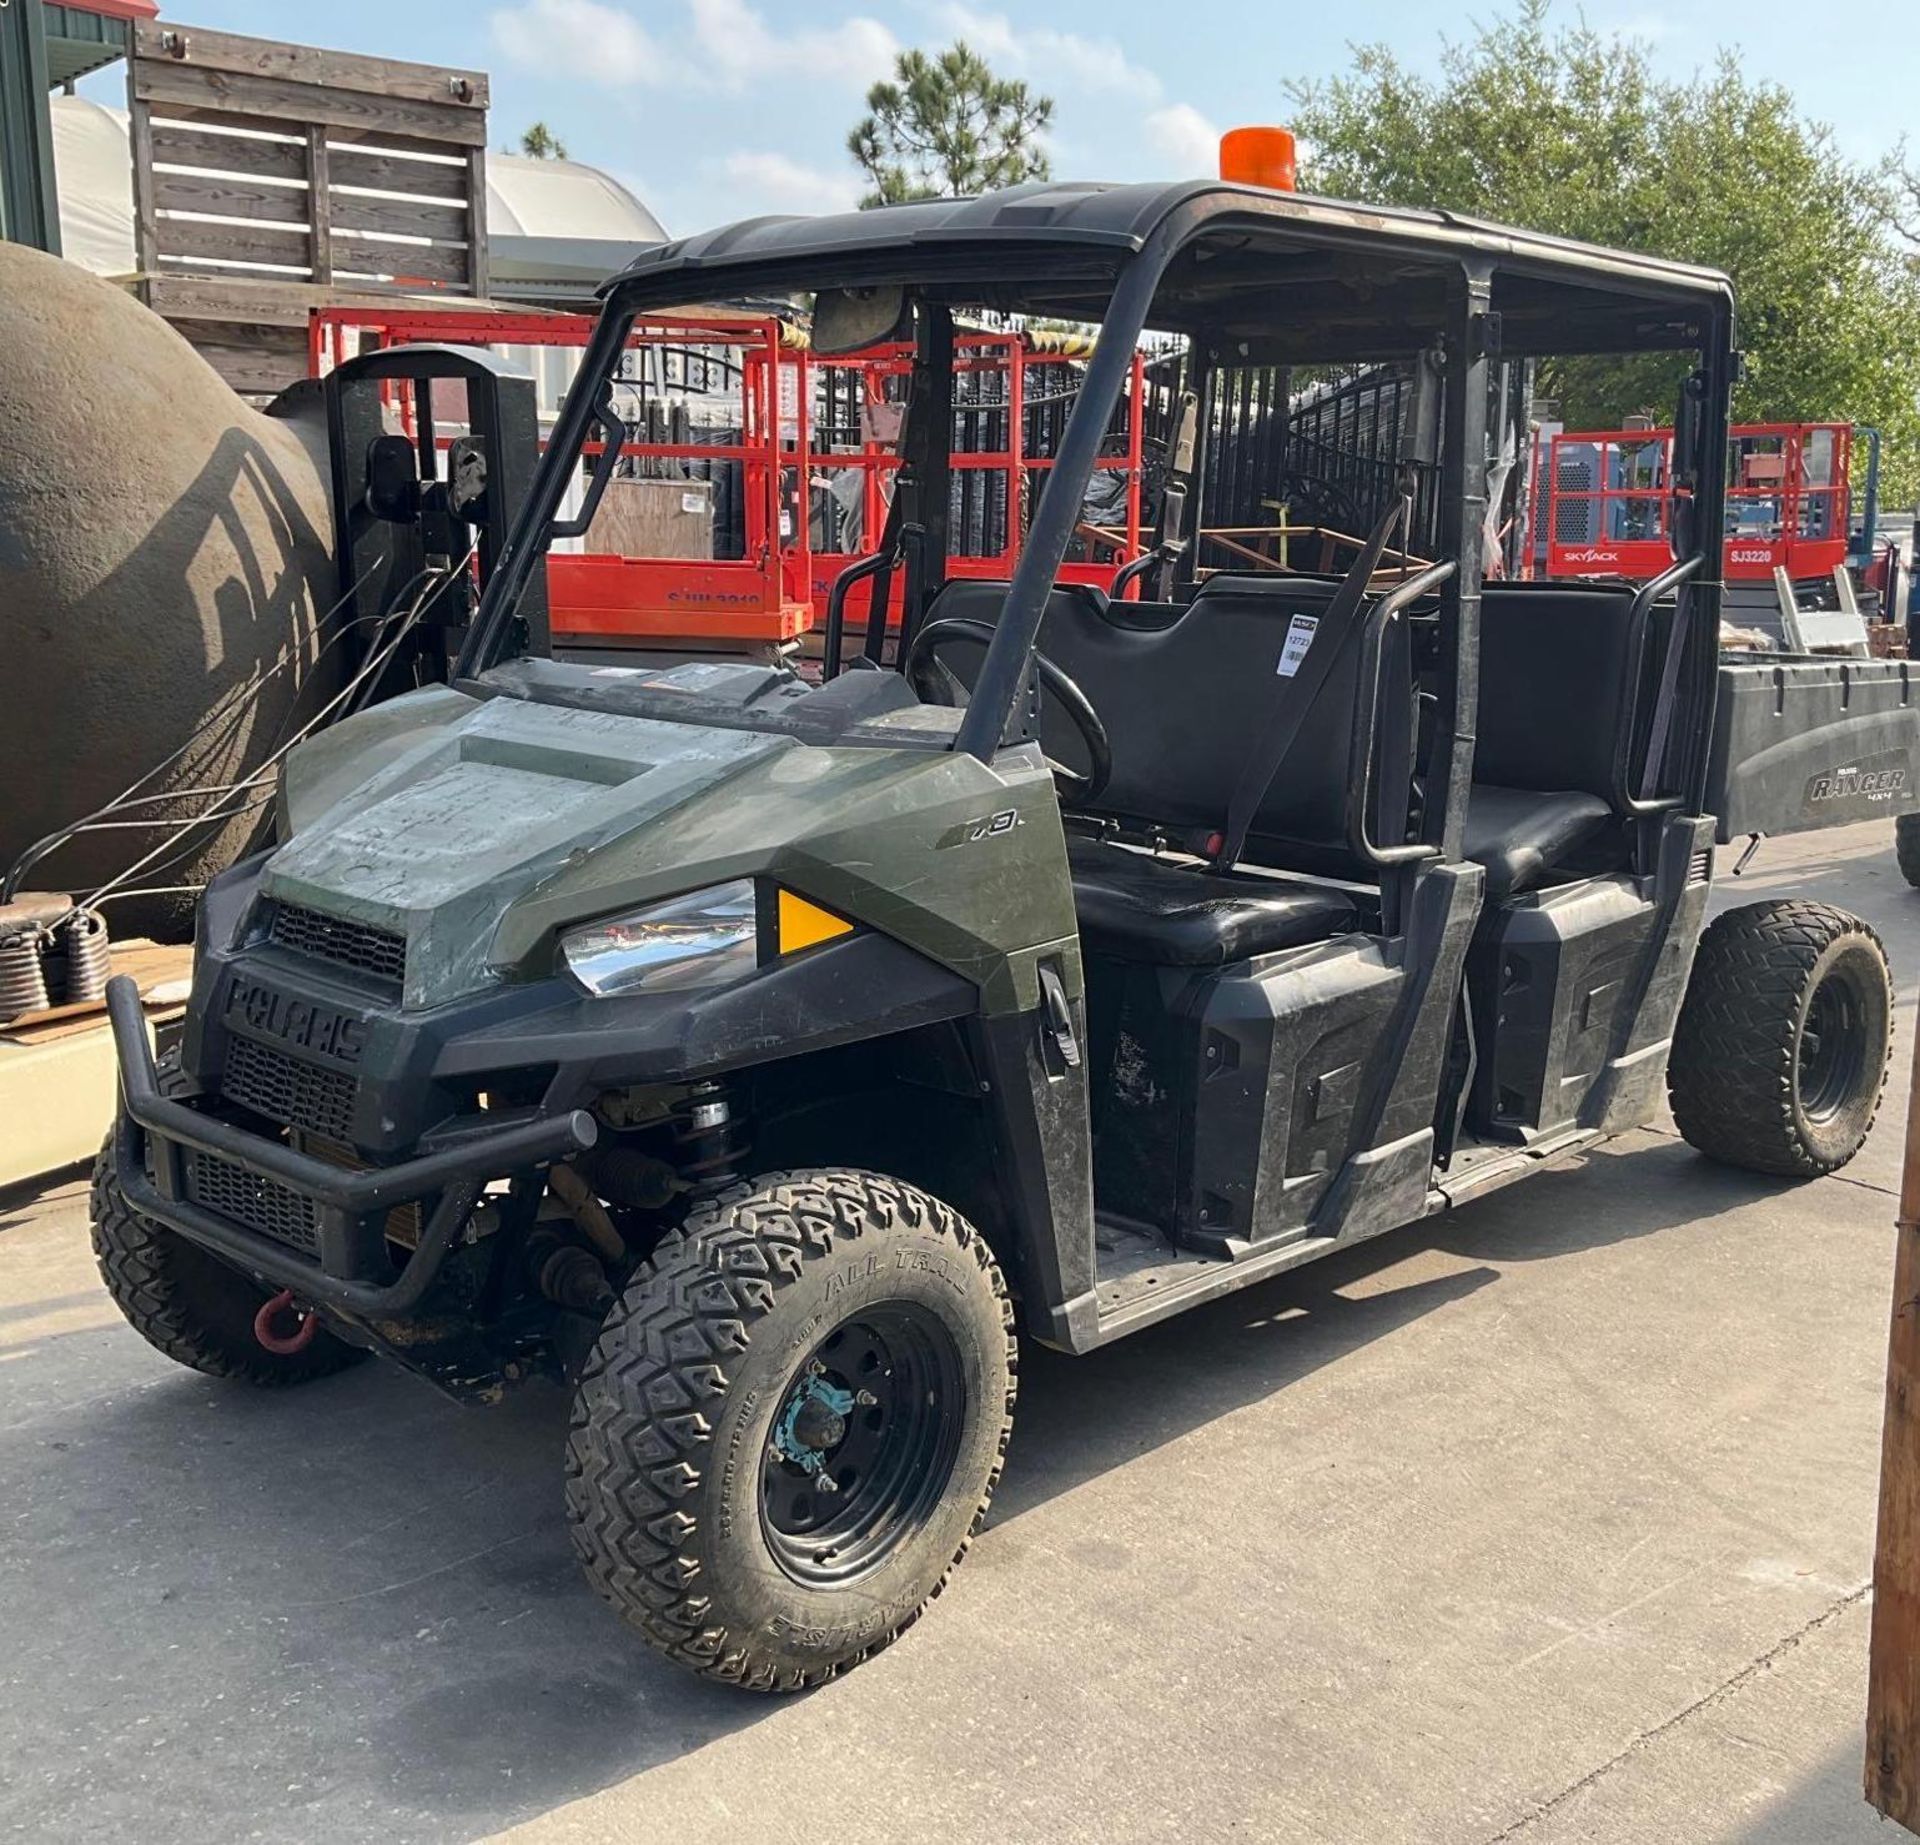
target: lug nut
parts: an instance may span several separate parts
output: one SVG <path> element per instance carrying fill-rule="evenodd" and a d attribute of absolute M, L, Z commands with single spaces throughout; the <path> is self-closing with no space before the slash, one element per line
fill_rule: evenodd
<path fill-rule="evenodd" d="M 870 1390 L 862 1389 L 855 1393 L 855 1404 L 861 1407 L 871 1407 L 877 1404 L 878 1399 Z"/>
<path fill-rule="evenodd" d="M 808 1363 L 808 1375 L 815 1377 L 825 1376 L 826 1370 L 824 1362 L 818 1359 L 814 1359 Z"/>
<path fill-rule="evenodd" d="M 840 1489 L 837 1482 L 823 1470 L 816 1475 L 814 1484 L 817 1491 L 828 1495 L 837 1494 Z"/>

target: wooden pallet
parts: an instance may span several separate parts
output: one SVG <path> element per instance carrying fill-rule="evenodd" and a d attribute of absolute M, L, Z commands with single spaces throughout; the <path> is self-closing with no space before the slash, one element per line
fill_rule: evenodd
<path fill-rule="evenodd" d="M 488 293 L 485 158 L 488 82 L 484 73 L 334 51 L 144 19 L 134 26 L 128 71 L 138 287 L 144 301 L 172 322 L 241 394 L 268 398 L 307 374 L 306 309 L 399 290 L 481 299 Z M 300 307 L 296 322 L 280 318 L 289 297 Z"/>

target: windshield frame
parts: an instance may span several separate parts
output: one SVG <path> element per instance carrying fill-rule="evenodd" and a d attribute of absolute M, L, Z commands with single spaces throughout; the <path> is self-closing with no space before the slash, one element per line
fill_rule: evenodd
<path fill-rule="evenodd" d="M 602 314 L 455 669 L 469 680 L 496 664 L 510 648 L 514 610 L 540 558 L 632 324 L 639 315 L 681 304 L 702 289 L 734 298 L 890 281 L 934 299 L 976 294 L 990 306 L 1017 307 L 1026 295 L 1078 301 L 1101 328 L 1016 564 L 996 631 L 951 747 L 990 762 L 1004 743 L 1058 570 L 1141 334 L 1152 324 L 1195 333 L 1153 310 L 1176 257 L 1216 233 L 1246 249 L 1322 253 L 1327 263 L 1385 261 L 1444 285 L 1447 301 L 1430 332 L 1479 371 L 1503 343 L 1494 283 L 1501 277 L 1533 298 L 1508 304 L 1506 353 L 1660 350 L 1698 354 L 1709 399 L 1726 395 L 1732 342 L 1732 291 L 1719 274 L 1486 225 L 1447 214 L 1396 214 L 1298 195 L 1193 185 L 1164 190 L 1154 211 L 1131 219 L 1132 238 L 969 231 L 965 238 L 905 232 L 917 207 L 902 207 L 894 235 L 873 235 L 893 213 L 858 214 L 858 239 L 836 218 L 805 221 L 816 248 L 793 248 L 799 220 L 755 220 L 668 247 L 607 283 Z M 1447 588 L 1448 626 L 1469 676 L 1476 648 L 1478 568 L 1467 570 L 1473 521 L 1464 505 L 1445 523 L 1466 577 Z M 1457 473 L 1477 410 L 1456 387 L 1446 422 L 1443 463 L 1476 504 L 1485 486 Z M 1294 317 L 1276 300 L 1265 334 L 1210 321 L 1213 331 L 1241 355 L 1284 336 Z M 940 207 L 955 212 L 1039 213 L 1041 201 L 1016 193 Z M 1718 610 L 1718 571 L 1709 560 L 1695 589 Z M 1721 484 L 1709 459 L 1696 497 L 1718 503 Z M 1401 352 L 1414 323 L 1392 316 L 1393 346 Z M 1455 711 L 1458 730 L 1471 737 L 1472 711 Z M 1210 313 L 1187 295 L 1172 311 Z M 1270 291 L 1263 283 L 1254 296 L 1256 320 Z M 1176 297 L 1193 282 L 1189 275 L 1169 284 Z"/>

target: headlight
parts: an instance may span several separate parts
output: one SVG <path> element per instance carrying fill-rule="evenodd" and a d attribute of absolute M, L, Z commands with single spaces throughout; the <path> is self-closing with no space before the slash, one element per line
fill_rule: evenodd
<path fill-rule="evenodd" d="M 753 881 L 744 879 L 709 888 L 570 931 L 561 938 L 561 954 L 571 974 L 592 993 L 603 996 L 641 992 L 679 991 L 722 983 L 750 973 L 757 964 L 756 897 Z"/>

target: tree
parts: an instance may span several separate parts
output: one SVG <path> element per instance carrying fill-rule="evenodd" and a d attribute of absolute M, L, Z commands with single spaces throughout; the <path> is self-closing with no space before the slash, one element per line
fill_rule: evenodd
<path fill-rule="evenodd" d="M 1804 119 L 1783 87 L 1747 80 L 1735 52 L 1723 51 L 1712 69 L 1681 82 L 1660 76 L 1643 41 L 1550 22 L 1548 0 L 1527 1 L 1444 50 L 1435 79 L 1410 72 L 1384 44 L 1357 48 L 1351 75 L 1293 87 L 1295 127 L 1308 154 L 1303 182 L 1318 191 L 1391 204 L 1445 207 L 1577 238 L 1720 267 L 1733 277 L 1748 371 L 1734 404 L 1739 420 L 1854 420 L 1881 428 L 1891 496 L 1920 489 L 1920 269 L 1900 247 L 1901 173 L 1895 161 L 1867 169 L 1843 157 L 1827 127 Z M 1677 377 L 1668 361 L 1584 359 L 1543 370 L 1541 388 L 1570 424 L 1607 428 L 1635 410 L 1671 417 Z"/>
<path fill-rule="evenodd" d="M 916 48 L 897 55 L 893 79 L 874 83 L 866 98 L 868 113 L 848 135 L 848 150 L 873 184 L 863 206 L 892 204 L 920 198 L 970 195 L 1049 176 L 1049 161 L 1039 138 L 1052 120 L 1053 99 L 1031 93 L 1024 82 L 997 77 L 982 57 L 962 40 L 932 56 Z"/>
<path fill-rule="evenodd" d="M 536 121 L 525 130 L 520 139 L 520 153 L 535 159 L 554 159 L 565 160 L 569 157 L 566 144 L 554 134 L 543 121 Z"/>

